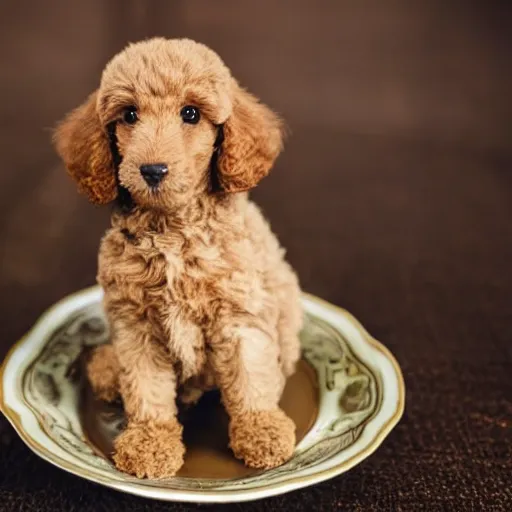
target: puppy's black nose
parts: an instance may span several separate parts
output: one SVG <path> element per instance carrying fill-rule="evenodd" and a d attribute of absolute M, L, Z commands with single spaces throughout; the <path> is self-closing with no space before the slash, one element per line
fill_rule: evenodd
<path fill-rule="evenodd" d="M 142 176 L 149 186 L 155 187 L 159 184 L 167 173 L 168 169 L 166 165 L 157 163 L 159 164 L 148 164 L 140 166 L 140 171 Z"/>

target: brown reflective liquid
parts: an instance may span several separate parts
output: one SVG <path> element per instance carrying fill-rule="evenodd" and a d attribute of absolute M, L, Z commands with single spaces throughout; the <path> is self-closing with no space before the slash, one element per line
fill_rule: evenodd
<path fill-rule="evenodd" d="M 228 446 L 228 418 L 221 404 L 217 393 L 207 393 L 199 403 L 180 417 L 184 427 L 184 440 L 187 450 L 184 464 L 177 476 L 201 478 L 235 478 L 250 475 L 258 471 L 247 467 L 234 457 Z M 315 372 L 303 359 L 299 364 L 296 372 L 287 382 L 280 405 L 296 425 L 297 442 L 301 440 L 312 426 L 317 417 L 319 400 Z M 112 452 L 113 441 L 124 418 L 122 408 L 119 404 L 108 404 L 94 399 L 91 389 L 88 386 L 83 398 L 82 415 L 82 422 L 85 434 L 100 454 L 108 458 Z"/>

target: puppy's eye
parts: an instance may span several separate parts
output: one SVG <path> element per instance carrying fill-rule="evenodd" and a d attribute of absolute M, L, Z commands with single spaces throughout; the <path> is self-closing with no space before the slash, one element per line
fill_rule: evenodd
<path fill-rule="evenodd" d="M 193 106 L 188 105 L 188 106 L 183 107 L 180 113 L 180 115 L 185 123 L 193 124 L 197 124 L 199 122 L 200 118 L 200 112 L 198 108 Z"/>
<path fill-rule="evenodd" d="M 129 125 L 135 124 L 138 119 L 137 112 L 137 110 L 135 106 L 130 106 L 125 109 L 123 116 L 123 121 L 127 124 L 131 124 Z"/>

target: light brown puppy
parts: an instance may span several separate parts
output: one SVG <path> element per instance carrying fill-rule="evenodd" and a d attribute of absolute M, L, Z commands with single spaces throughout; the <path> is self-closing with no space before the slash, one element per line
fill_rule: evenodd
<path fill-rule="evenodd" d="M 299 281 L 283 257 L 284 253 L 258 208 L 247 197 L 247 191 L 267 175 L 282 147 L 282 124 L 278 117 L 237 83 L 219 57 L 204 45 L 188 40 L 167 40 L 159 38 L 132 44 L 112 59 L 105 69 L 98 90 L 59 125 L 55 137 L 57 149 L 81 191 L 98 204 L 116 201 L 111 227 L 101 242 L 98 279 L 105 292 L 104 302 L 112 332 L 112 344 L 96 350 L 87 370 L 93 387 L 102 398 L 111 399 L 120 391 L 128 419 L 127 427 L 115 442 L 114 460 L 118 468 L 141 477 L 157 478 L 173 475 L 183 463 L 182 429 L 177 420 L 177 399 L 193 404 L 205 390 L 218 387 L 230 419 L 230 445 L 235 455 L 254 468 L 269 468 L 284 463 L 292 454 L 295 442 L 295 425 L 278 406 L 286 377 L 293 372 L 300 353 L 298 334 L 302 324 Z"/>

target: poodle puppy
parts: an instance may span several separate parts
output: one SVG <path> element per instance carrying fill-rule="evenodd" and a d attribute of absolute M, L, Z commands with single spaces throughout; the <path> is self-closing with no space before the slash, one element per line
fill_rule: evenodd
<path fill-rule="evenodd" d="M 111 329 L 112 343 L 96 350 L 88 366 L 89 379 L 98 396 L 110 401 L 120 393 L 127 416 L 127 426 L 115 441 L 114 461 L 119 469 L 139 477 L 160 478 L 174 475 L 183 463 L 182 428 L 177 419 L 177 401 L 193 404 L 206 389 L 218 388 L 230 419 L 230 446 L 236 456 L 254 468 L 272 468 L 291 458 L 295 443 L 295 425 L 278 406 L 286 378 L 293 372 L 300 353 L 298 334 L 303 323 L 298 279 L 284 258 L 284 252 L 257 206 L 248 199 L 247 192 L 268 174 L 282 147 L 282 123 L 279 117 L 238 84 L 217 54 L 203 45 L 187 39 L 171 40 L 157 38 L 130 45 L 107 64 L 98 89 L 60 123 L 54 136 L 57 150 L 81 192 L 96 204 L 115 203 L 111 227 L 102 239 L 99 255 L 98 281 L 104 290 L 104 305 Z"/>

